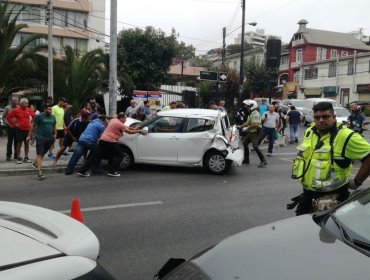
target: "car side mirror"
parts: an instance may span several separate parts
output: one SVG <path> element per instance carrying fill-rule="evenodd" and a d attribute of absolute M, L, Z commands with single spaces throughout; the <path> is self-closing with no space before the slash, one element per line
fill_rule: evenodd
<path fill-rule="evenodd" d="M 147 126 L 142 129 L 142 134 L 144 135 L 148 134 L 149 130 Z"/>

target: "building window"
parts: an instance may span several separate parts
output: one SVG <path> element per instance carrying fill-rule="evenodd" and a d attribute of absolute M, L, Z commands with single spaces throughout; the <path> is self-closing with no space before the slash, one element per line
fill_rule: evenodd
<path fill-rule="evenodd" d="M 352 75 L 354 72 L 354 65 L 352 61 L 351 60 L 348 64 L 347 73 L 347 75 Z"/>
<path fill-rule="evenodd" d="M 304 72 L 304 78 L 305 80 L 312 79 L 317 79 L 318 75 L 318 70 L 319 69 L 311 67 L 313 68 L 305 69 Z"/>
<path fill-rule="evenodd" d="M 329 70 L 328 77 L 336 77 L 337 66 L 336 63 L 331 63 L 329 66 Z"/>
<path fill-rule="evenodd" d="M 299 83 L 300 81 L 300 71 L 296 71 L 295 73 L 294 71 L 294 81 Z"/>
<path fill-rule="evenodd" d="M 336 49 L 332 49 L 330 54 L 330 58 L 337 58 L 338 54 L 338 51 Z"/>
<path fill-rule="evenodd" d="M 288 65 L 289 63 L 289 57 L 287 56 L 282 56 L 281 59 L 281 65 Z"/>
<path fill-rule="evenodd" d="M 370 59 L 369 62 L 369 67 L 368 72 L 370 72 Z"/>
<path fill-rule="evenodd" d="M 324 48 L 318 47 L 317 50 L 316 57 L 316 61 L 319 61 L 326 60 L 326 56 L 327 50 Z"/>
<path fill-rule="evenodd" d="M 302 62 L 303 60 L 303 50 L 301 49 L 297 49 L 296 52 L 296 62 Z"/>
<path fill-rule="evenodd" d="M 341 51 L 341 57 L 347 57 L 348 55 L 348 51 Z"/>

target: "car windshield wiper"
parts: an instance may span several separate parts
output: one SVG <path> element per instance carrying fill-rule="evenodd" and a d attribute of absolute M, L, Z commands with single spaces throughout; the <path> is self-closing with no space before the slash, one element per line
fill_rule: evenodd
<path fill-rule="evenodd" d="M 340 221 L 335 217 L 333 212 L 328 213 L 337 226 L 338 227 L 341 234 L 341 236 L 343 239 L 343 240 L 353 243 L 352 241 L 349 237 L 347 233 L 344 229 Z"/>
<path fill-rule="evenodd" d="M 370 244 L 364 241 L 356 239 L 352 239 L 353 244 L 359 247 L 368 251 L 370 251 Z"/>

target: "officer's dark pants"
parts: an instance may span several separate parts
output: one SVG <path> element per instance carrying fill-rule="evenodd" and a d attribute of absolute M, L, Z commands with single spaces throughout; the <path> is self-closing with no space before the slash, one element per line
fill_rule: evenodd
<path fill-rule="evenodd" d="M 253 148 L 256 152 L 261 162 L 265 162 L 266 161 L 264 156 L 260 149 L 259 150 L 258 143 L 259 136 L 258 132 L 248 132 L 246 137 L 245 138 L 243 143 L 244 147 L 244 161 L 248 163 L 249 163 L 249 147 L 248 149 L 249 143 L 252 143 L 252 146 Z"/>
<path fill-rule="evenodd" d="M 14 146 L 14 154 L 15 156 L 16 146 L 15 136 L 16 134 L 16 128 L 12 127 L 7 127 L 7 135 L 8 139 L 7 144 L 7 148 L 6 157 L 9 158 L 12 156 L 12 149 Z"/>
<path fill-rule="evenodd" d="M 301 197 L 297 206 L 296 213 L 297 216 L 305 214 L 308 214 L 313 212 L 312 200 L 315 199 L 322 197 L 322 196 L 334 193 L 338 193 L 339 195 L 340 196 L 336 199 L 341 202 L 342 202 L 349 198 L 349 194 L 348 185 L 345 185 L 341 187 L 340 188 L 330 192 L 319 192 L 307 190 L 305 190 L 304 188 L 302 197 Z"/>

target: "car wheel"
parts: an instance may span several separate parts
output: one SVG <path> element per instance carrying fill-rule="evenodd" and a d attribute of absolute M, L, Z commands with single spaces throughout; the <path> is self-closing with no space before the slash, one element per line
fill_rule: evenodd
<path fill-rule="evenodd" d="M 120 165 L 120 169 L 122 170 L 126 170 L 132 167 L 134 163 L 134 158 L 132 153 L 129 149 L 125 147 L 121 147 L 122 152 L 123 154 L 123 158 Z"/>
<path fill-rule="evenodd" d="M 217 174 L 224 174 L 229 168 L 231 164 L 231 162 L 227 160 L 226 161 L 226 156 L 222 153 L 218 151 L 210 151 L 205 155 L 204 160 L 204 166 L 210 173 Z"/>

